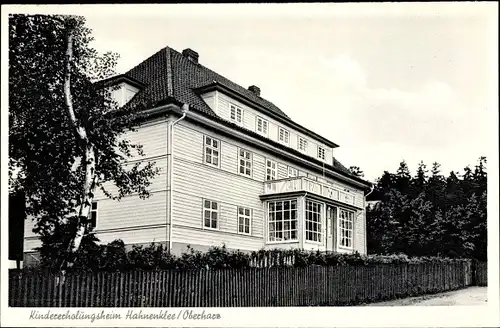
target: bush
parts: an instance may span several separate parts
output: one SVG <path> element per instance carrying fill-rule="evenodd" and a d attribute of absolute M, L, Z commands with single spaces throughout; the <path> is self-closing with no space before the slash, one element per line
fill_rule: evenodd
<path fill-rule="evenodd" d="M 161 244 L 152 243 L 147 247 L 134 245 L 128 252 L 122 240 L 116 240 L 106 245 L 98 245 L 92 248 L 87 248 L 80 254 L 73 270 L 109 271 L 140 270 L 166 270 L 170 269 L 179 270 L 226 269 L 230 268 L 237 269 L 256 267 L 267 267 L 284 266 L 305 267 L 313 265 L 326 266 L 357 265 L 402 264 L 453 262 L 470 261 L 465 259 L 453 259 L 438 257 L 409 257 L 404 254 L 382 255 L 362 255 L 358 253 L 341 253 L 314 251 L 309 251 L 298 249 L 263 249 L 251 252 L 243 252 L 239 250 L 228 250 L 225 245 L 211 247 L 205 252 L 198 251 L 188 245 L 188 250 L 179 256 L 169 254 L 167 249 Z M 49 267 L 52 262 L 48 262 Z"/>

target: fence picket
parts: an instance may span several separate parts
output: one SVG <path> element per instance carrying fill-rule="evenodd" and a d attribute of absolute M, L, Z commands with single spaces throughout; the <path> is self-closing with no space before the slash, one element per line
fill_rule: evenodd
<path fill-rule="evenodd" d="M 487 263 L 474 263 L 474 270 L 469 269 L 470 264 L 465 262 L 443 262 L 424 262 L 416 264 L 372 264 L 364 266 L 345 265 L 325 267 L 318 266 L 298 267 L 283 266 L 275 267 L 254 267 L 247 269 L 233 269 L 190 271 L 164 270 L 158 271 L 98 272 L 60 273 L 9 271 L 9 302 L 10 306 L 73 307 L 89 306 L 142 307 L 220 307 L 334 305 L 340 305 L 403 297 L 420 294 L 440 292 L 465 287 L 473 280 L 483 286 L 487 284 Z M 275 263 L 277 259 L 265 257 L 255 264 Z"/>

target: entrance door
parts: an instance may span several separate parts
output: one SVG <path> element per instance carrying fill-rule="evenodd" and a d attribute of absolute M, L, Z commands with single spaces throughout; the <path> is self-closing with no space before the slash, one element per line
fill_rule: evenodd
<path fill-rule="evenodd" d="M 335 249 L 335 228 L 337 213 L 337 209 L 336 207 L 327 205 L 326 210 L 326 250 L 329 251 L 334 251 Z"/>

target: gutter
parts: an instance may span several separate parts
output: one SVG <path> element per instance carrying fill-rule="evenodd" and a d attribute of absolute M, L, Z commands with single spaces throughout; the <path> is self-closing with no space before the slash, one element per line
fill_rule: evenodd
<path fill-rule="evenodd" d="M 355 177 L 349 177 L 344 173 L 340 173 L 329 168 L 323 168 L 323 164 L 317 164 L 289 152 L 289 151 L 280 149 L 275 146 L 271 145 L 266 141 L 263 141 L 255 137 L 246 135 L 245 133 L 235 129 L 215 120 L 214 117 L 205 115 L 201 113 L 190 111 L 190 118 L 195 121 L 218 131 L 247 142 L 251 142 L 253 146 L 270 150 L 269 148 L 273 148 L 272 151 L 294 161 L 304 165 L 313 167 L 318 171 L 326 172 L 328 174 L 346 183 L 356 186 L 366 191 L 368 185 L 373 185 L 370 183 L 357 181 Z M 141 112 L 148 115 L 157 115 L 169 111 L 181 114 L 180 106 L 184 105 L 173 99 L 168 99 L 173 102 Z M 248 139 L 252 137 L 252 141 Z"/>
<path fill-rule="evenodd" d="M 168 208 L 167 217 L 168 228 L 169 252 L 170 253 L 172 252 L 172 248 L 173 242 L 172 243 L 173 211 L 173 159 L 174 161 L 173 150 L 174 126 L 186 117 L 189 110 L 189 105 L 185 103 L 182 107 L 182 116 L 173 122 L 169 122 L 167 128 L 168 132 L 167 161 L 167 192 L 168 196 L 167 203 Z M 155 108 L 151 110 L 152 114 L 159 111 L 163 110 L 162 105 L 161 107 Z M 164 107 L 171 107 L 178 107 L 174 105 L 168 105 Z"/>
<path fill-rule="evenodd" d="M 236 99 L 243 103 L 264 113 L 283 124 L 289 125 L 291 127 L 303 133 L 312 138 L 319 140 L 329 147 L 336 148 L 340 146 L 331 141 L 309 129 L 295 122 L 288 117 L 284 117 L 256 102 L 246 96 L 219 82 L 215 81 L 210 84 L 195 89 L 195 92 L 200 95 L 204 93 L 209 92 L 214 90 L 219 91 L 226 94 L 231 97 Z"/>

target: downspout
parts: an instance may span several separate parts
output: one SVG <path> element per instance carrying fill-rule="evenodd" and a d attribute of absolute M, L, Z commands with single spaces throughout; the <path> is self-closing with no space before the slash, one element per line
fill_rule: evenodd
<path fill-rule="evenodd" d="M 170 183 L 166 190 L 169 190 L 169 204 L 168 213 L 169 221 L 167 222 L 169 225 L 168 233 L 169 241 L 169 253 L 173 252 L 172 251 L 172 239 L 173 217 L 173 165 L 174 153 L 173 148 L 174 126 L 179 122 L 185 118 L 189 109 L 189 105 L 185 103 L 182 107 L 182 116 L 175 121 L 169 124 L 168 146 L 169 150 L 169 154 L 167 154 L 168 159 L 168 172 L 167 181 Z"/>

